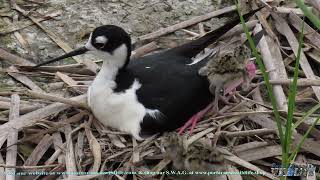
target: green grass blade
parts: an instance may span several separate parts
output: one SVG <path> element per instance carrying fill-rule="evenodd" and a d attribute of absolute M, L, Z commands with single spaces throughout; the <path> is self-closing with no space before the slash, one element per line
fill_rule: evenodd
<path fill-rule="evenodd" d="M 307 131 L 304 135 L 303 137 L 297 146 L 294 150 L 289 158 L 291 161 L 292 163 L 295 159 L 295 158 L 299 151 L 302 145 L 310 133 L 312 129 L 313 129 L 320 119 L 320 117 L 318 117 L 314 122 L 312 125 L 312 126 L 309 127 Z"/>
<path fill-rule="evenodd" d="M 299 64 L 301 56 L 301 52 L 303 44 L 304 28 L 304 21 L 303 21 L 301 29 L 301 32 L 299 36 L 299 44 L 298 51 L 295 63 L 294 75 L 293 82 L 290 87 L 290 90 L 288 104 L 288 115 L 286 125 L 285 138 L 284 142 L 285 141 L 286 152 L 284 153 L 288 154 L 290 153 L 291 141 L 292 131 L 295 129 L 292 129 L 293 115 L 293 114 L 295 110 L 295 99 L 297 88 L 297 83 L 299 67 Z M 284 165 L 289 165 L 290 161 L 290 158 L 288 158 L 286 164 Z"/>
<path fill-rule="evenodd" d="M 312 13 L 310 9 L 308 9 L 306 5 L 305 5 L 303 0 L 294 0 L 295 2 L 298 6 L 303 12 L 305 16 L 307 16 L 310 21 L 319 29 L 320 29 L 320 20 L 317 16 Z"/>
<path fill-rule="evenodd" d="M 271 103 L 273 107 L 273 111 L 275 116 L 276 122 L 278 128 L 282 150 L 284 150 L 285 149 L 284 144 L 284 137 L 282 128 L 281 124 L 281 120 L 277 105 L 273 92 L 272 87 L 269 80 L 269 76 L 260 57 L 260 56 L 258 53 L 253 40 L 250 35 L 248 28 L 245 24 L 245 22 L 241 13 L 239 5 L 239 2 L 236 1 L 236 5 L 238 13 L 240 17 L 241 23 L 245 32 L 251 48 L 255 57 L 256 57 L 256 61 L 263 75 L 264 80 L 266 83 L 267 88 L 269 96 L 270 100 L 271 98 Z"/>
<path fill-rule="evenodd" d="M 307 113 L 296 122 L 292 128 L 295 129 L 307 118 L 311 115 L 315 113 L 319 108 L 320 110 L 320 103 L 318 104 L 308 111 L 307 112 Z"/>

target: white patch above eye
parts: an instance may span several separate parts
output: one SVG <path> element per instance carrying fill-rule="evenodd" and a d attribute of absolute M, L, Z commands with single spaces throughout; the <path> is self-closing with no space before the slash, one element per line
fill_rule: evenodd
<path fill-rule="evenodd" d="M 106 44 L 108 40 L 105 36 L 99 36 L 95 38 L 96 43 L 99 43 Z"/>

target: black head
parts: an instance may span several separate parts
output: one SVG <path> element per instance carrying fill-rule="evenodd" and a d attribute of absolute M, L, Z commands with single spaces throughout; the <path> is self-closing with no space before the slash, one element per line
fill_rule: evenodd
<path fill-rule="evenodd" d="M 118 64 L 122 67 L 118 68 L 124 69 L 128 64 L 130 59 L 131 53 L 131 39 L 128 33 L 127 33 L 120 27 L 112 25 L 104 25 L 94 29 L 94 30 L 90 35 L 89 39 L 85 46 L 70 52 L 61 56 L 45 62 L 34 66 L 37 67 L 67 58 L 73 56 L 82 54 L 88 51 L 96 51 L 101 52 L 107 56 L 118 56 L 114 60 L 124 61 Z M 126 55 L 122 59 L 122 55 Z M 109 58 L 105 59 L 108 60 Z"/>
<path fill-rule="evenodd" d="M 130 48 L 131 46 L 131 39 L 129 35 L 121 28 L 117 26 L 111 25 L 105 25 L 103 26 L 98 27 L 91 33 L 90 38 L 86 46 L 89 50 L 90 46 L 93 46 L 95 49 L 106 52 L 113 54 L 114 50 L 121 46 L 123 44 Z"/>

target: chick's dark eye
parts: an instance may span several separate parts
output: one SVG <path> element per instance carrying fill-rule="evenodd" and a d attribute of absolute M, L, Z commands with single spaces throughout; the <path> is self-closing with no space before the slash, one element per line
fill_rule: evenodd
<path fill-rule="evenodd" d="M 98 49 L 99 49 L 103 48 L 105 44 L 103 43 L 95 43 L 94 46 Z"/>

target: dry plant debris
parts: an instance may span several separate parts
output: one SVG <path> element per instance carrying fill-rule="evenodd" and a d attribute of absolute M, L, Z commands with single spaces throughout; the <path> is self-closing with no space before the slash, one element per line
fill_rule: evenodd
<path fill-rule="evenodd" d="M 76 64 L 42 67 L 35 71 L 30 71 L 30 67 L 36 63 L 13 53 L 4 48 L 0 48 L 0 59 L 10 65 L 0 70 L 22 84 L 9 87 L 0 87 L 0 179 L 16 179 L 11 175 L 1 176 L 6 172 L 14 171 L 21 174 L 43 171 L 48 174 L 32 174 L 26 179 L 54 179 L 58 178 L 83 179 L 97 178 L 134 179 L 171 179 L 182 178 L 177 175 L 164 173 L 176 169 L 184 171 L 229 171 L 236 172 L 248 170 L 262 172 L 267 179 L 278 179 L 271 172 L 272 162 L 280 163 L 281 149 L 272 110 L 265 91 L 263 78 L 258 71 L 252 83 L 252 89 L 248 92 L 237 92 L 232 99 L 238 103 L 225 105 L 221 110 L 222 115 L 208 114 L 207 118 L 200 122 L 192 134 L 179 137 L 173 132 L 158 136 L 151 137 L 141 142 L 137 141 L 126 134 L 103 126 L 94 119 L 86 102 L 86 91 L 99 68 L 98 63 L 86 58 L 75 58 Z M 269 73 L 278 105 L 281 109 L 281 116 L 286 119 L 288 88 L 291 83 L 292 70 L 298 47 L 297 35 L 301 28 L 301 23 L 305 23 L 305 46 L 300 63 L 301 71 L 298 82 L 299 90 L 297 96 L 297 111 L 294 115 L 296 120 L 301 118 L 306 110 L 319 102 L 320 94 L 319 66 L 320 58 L 320 33 L 301 18 L 302 12 L 294 5 L 271 0 L 265 2 L 258 0 L 247 5 L 247 9 L 261 3 L 269 5 L 247 23 L 250 30 L 265 29 L 267 33 L 261 41 L 259 46 L 263 61 Z M 60 15 L 58 11 L 42 15 L 36 12 L 36 8 L 43 5 L 43 1 L 35 0 L 22 3 L 11 0 L 11 8 L 7 11 L 0 11 L 0 17 L 8 24 L 4 27 L 0 26 L 0 36 L 12 33 L 28 51 L 28 41 L 18 31 L 34 24 L 67 53 L 72 48 L 55 32 L 40 22 L 49 21 Z M 139 37 L 138 40 L 154 39 L 133 51 L 132 59 L 154 52 L 159 46 L 156 38 L 180 30 L 189 35 L 184 39 L 192 39 L 202 36 L 208 28 L 203 22 L 213 17 L 236 10 L 234 6 L 230 6 L 159 30 Z M 298 156 L 297 163 L 310 163 L 320 168 L 320 128 L 313 130 L 302 147 L 302 151 Z M 209 53 L 196 58 L 203 58 L 220 48 L 239 40 L 238 34 L 243 34 L 241 26 L 237 26 L 225 34 Z M 297 144 L 319 113 L 318 111 L 310 120 L 302 123 L 294 134 L 294 145 Z M 205 179 L 244 179 L 238 175 L 225 175 L 223 176 L 199 176 Z M 319 2 L 308 0 L 314 11 L 319 10 Z M 118 171 L 138 172 L 132 175 L 122 174 L 104 174 Z M 198 32 L 187 28 L 191 26 L 198 28 Z M 89 172 L 86 174 L 73 174 L 69 172 Z M 260 179 L 259 175 L 253 175 L 252 179 Z M 20 19 L 9 15 L 15 13 Z M 12 23 L 10 17 L 15 19 Z"/>

